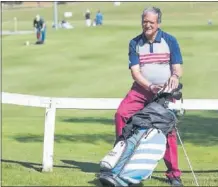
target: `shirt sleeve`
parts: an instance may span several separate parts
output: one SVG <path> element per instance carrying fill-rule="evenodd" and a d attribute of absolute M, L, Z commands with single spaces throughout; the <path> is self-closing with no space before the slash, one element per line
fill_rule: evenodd
<path fill-rule="evenodd" d="M 136 49 L 136 42 L 133 40 L 131 40 L 129 44 L 129 51 L 128 55 L 129 57 L 129 69 L 134 65 L 139 64 L 139 59 Z"/>
<path fill-rule="evenodd" d="M 170 42 L 170 46 L 169 44 L 170 50 L 170 63 L 173 64 L 182 64 L 183 62 L 183 61 L 179 45 L 175 37 L 171 37 Z"/>
<path fill-rule="evenodd" d="M 36 20 L 34 18 L 33 23 L 33 27 L 36 27 Z"/>

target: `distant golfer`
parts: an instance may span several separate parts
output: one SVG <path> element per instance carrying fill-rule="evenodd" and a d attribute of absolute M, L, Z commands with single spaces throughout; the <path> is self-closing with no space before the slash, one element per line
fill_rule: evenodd
<path fill-rule="evenodd" d="M 85 15 L 86 26 L 89 27 L 91 26 L 91 14 L 89 9 L 87 9 Z"/>
<path fill-rule="evenodd" d="M 101 10 L 99 10 L 96 15 L 95 21 L 96 19 L 96 25 L 102 25 L 103 23 L 103 16 L 101 12 L 99 11 Z"/>
<path fill-rule="evenodd" d="M 39 16 L 41 15 L 36 15 L 36 16 L 33 22 L 33 26 L 34 26 L 36 31 L 37 43 L 39 44 L 43 44 L 45 40 L 46 32 L 46 26 L 45 21 Z"/>

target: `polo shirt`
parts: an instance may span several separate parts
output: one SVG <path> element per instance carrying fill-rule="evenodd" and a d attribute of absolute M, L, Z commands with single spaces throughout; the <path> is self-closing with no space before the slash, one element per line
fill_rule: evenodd
<path fill-rule="evenodd" d="M 173 64 L 182 64 L 183 62 L 181 53 L 179 45 L 175 37 L 165 32 L 160 29 L 159 28 L 157 34 L 153 43 L 149 42 L 143 32 L 142 34 L 141 34 L 132 39 L 129 43 L 129 68 L 139 63 L 141 72 L 144 78 L 146 78 L 150 82 L 154 84 L 163 84 L 167 82 L 171 75 L 171 68 Z"/>

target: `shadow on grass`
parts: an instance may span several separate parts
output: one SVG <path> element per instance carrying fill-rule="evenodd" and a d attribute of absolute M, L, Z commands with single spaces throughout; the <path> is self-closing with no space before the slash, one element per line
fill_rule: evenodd
<path fill-rule="evenodd" d="M 72 165 L 75 167 L 73 168 L 78 168 L 82 171 L 85 172 L 98 173 L 100 169 L 99 164 L 90 162 L 84 162 L 72 160 L 61 160 L 62 162 L 66 164 Z M 218 170 L 196 170 L 193 172 L 198 173 L 214 173 L 218 172 Z M 192 173 L 192 172 L 187 170 L 183 170 L 182 173 Z M 154 171 L 154 173 L 165 173 L 165 171 Z"/>
<path fill-rule="evenodd" d="M 188 115 L 188 111 L 186 115 L 179 120 L 181 121 L 178 125 L 179 132 L 183 141 L 197 145 L 206 146 L 212 146 L 217 145 L 218 139 L 218 111 L 214 111 L 210 112 L 209 111 L 205 111 L 201 113 L 198 114 L 204 114 L 204 116 L 197 115 Z"/>
<path fill-rule="evenodd" d="M 83 172 L 88 173 L 99 173 L 100 168 L 99 165 L 99 164 L 91 162 L 84 162 L 72 160 L 60 160 L 66 165 L 53 165 L 54 168 L 58 168 L 73 169 L 79 169 Z M 41 172 L 42 170 L 42 164 L 40 163 L 36 163 L 24 161 L 20 161 L 4 159 L 1 159 L 1 162 L 4 163 L 18 164 L 26 168 L 33 169 L 36 171 Z M 193 172 L 198 173 L 217 173 L 218 171 L 218 170 L 196 170 Z M 154 176 L 151 177 L 154 179 L 159 180 L 163 182 L 166 182 L 165 178 L 158 177 Z M 154 171 L 154 173 L 165 173 L 165 171 Z M 191 171 L 183 170 L 182 173 L 191 173 Z M 4 168 L 3 165 L 2 168 Z"/>
<path fill-rule="evenodd" d="M 114 125 L 114 121 L 113 119 L 105 118 L 95 118 L 91 117 L 75 118 L 66 118 L 60 117 L 57 119 L 64 122 L 73 123 L 87 123 L 92 124 L 90 123 L 109 125 Z"/>
<path fill-rule="evenodd" d="M 61 160 L 62 162 L 66 164 L 73 165 L 74 168 L 77 168 L 86 173 L 95 173 L 96 178 L 90 181 L 88 181 L 88 183 L 98 187 L 100 187 L 102 186 L 99 180 L 98 181 L 99 169 L 99 164 L 94 163 L 90 162 L 84 162 L 72 160 Z M 156 180 L 164 183 L 169 184 L 168 180 L 166 178 L 157 176 L 152 176 L 151 178 L 152 180 Z M 217 173 L 218 171 L 218 170 L 196 170 L 193 172 L 197 173 Z M 164 171 L 154 171 L 154 175 L 156 173 L 160 173 L 164 174 L 166 172 Z M 144 185 L 141 183 L 137 185 L 131 185 L 131 187 L 135 187 L 136 186 L 140 187 Z M 181 172 L 184 173 L 193 173 L 190 171 L 185 170 Z"/>
<path fill-rule="evenodd" d="M 97 142 L 97 141 L 102 140 L 109 144 L 113 145 L 115 138 L 113 135 L 109 134 L 75 134 L 69 135 L 59 134 L 55 134 L 55 142 L 60 143 L 69 142 L 84 142 L 88 143 L 92 142 L 92 144 L 98 143 Z M 42 135 L 28 134 L 21 134 L 17 135 L 12 137 L 12 138 L 19 142 L 27 143 L 30 142 L 43 142 L 44 137 Z"/>
<path fill-rule="evenodd" d="M 10 160 L 5 159 L 1 159 L 2 164 L 3 163 L 7 163 L 18 164 L 26 168 L 32 169 L 36 171 L 41 172 L 42 170 L 42 164 L 29 162 L 20 161 Z"/>
<path fill-rule="evenodd" d="M 199 112 L 195 115 L 187 114 L 179 120 L 181 121 L 178 125 L 179 132 L 181 137 L 184 142 L 192 143 L 196 145 L 205 146 L 210 146 L 217 145 L 218 139 L 218 112 L 210 112 L 204 111 L 206 112 Z M 115 137 L 113 134 L 108 133 L 101 134 L 103 133 L 95 133 L 94 128 L 92 134 L 74 134 L 70 135 L 68 131 L 67 134 L 55 134 L 55 142 L 61 143 L 66 141 L 73 142 L 83 142 L 88 143 L 92 142 L 94 144 L 99 141 L 103 141 L 112 145 L 114 141 Z M 105 118 L 100 118 L 98 119 L 94 118 L 89 117 L 85 118 L 80 118 L 82 119 L 74 118 L 64 119 L 62 121 L 75 123 L 75 125 L 81 125 L 78 123 L 84 123 L 91 124 L 95 123 L 100 125 L 102 125 L 98 123 L 109 124 L 113 124 L 111 119 Z M 43 136 L 41 135 L 32 134 L 28 133 L 29 134 L 19 134 L 12 137 L 14 139 L 20 142 L 43 142 Z"/>
<path fill-rule="evenodd" d="M 5 159 L 1 159 L 1 162 L 4 163 L 18 164 L 26 168 L 32 169 L 39 172 L 42 172 L 42 164 L 38 163 L 29 162 L 23 161 L 18 161 Z M 59 168 L 74 169 L 78 167 L 63 165 L 53 165 L 54 168 Z"/>
<path fill-rule="evenodd" d="M 61 160 L 62 162 L 66 164 L 73 165 L 74 167 L 79 169 L 84 172 L 89 173 L 98 173 L 100 170 L 99 164 L 88 162 L 83 162 L 72 160 Z"/>
<path fill-rule="evenodd" d="M 106 187 L 108 186 L 103 185 L 105 186 L 103 186 L 97 178 L 94 179 L 90 181 L 87 182 L 90 184 L 91 184 L 96 187 Z M 143 187 L 143 184 L 141 183 L 140 184 L 136 184 L 135 185 L 133 184 L 128 186 L 131 187 Z"/>
<path fill-rule="evenodd" d="M 162 177 L 152 176 L 151 179 L 157 180 L 161 182 L 168 183 L 168 182 L 167 178 Z M 165 173 L 161 171 L 156 171 L 158 172 L 153 172 L 156 173 Z"/>
<path fill-rule="evenodd" d="M 92 184 L 92 186 L 99 187 L 106 187 L 104 186 L 103 186 L 97 178 L 94 179 L 90 181 L 87 182 L 90 184 Z"/>

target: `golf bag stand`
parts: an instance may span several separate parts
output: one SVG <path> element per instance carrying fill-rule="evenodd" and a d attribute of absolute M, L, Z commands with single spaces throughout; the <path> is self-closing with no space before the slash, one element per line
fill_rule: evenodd
<path fill-rule="evenodd" d="M 176 127 L 176 132 L 181 145 L 185 156 L 187 160 L 188 164 L 193 175 L 196 186 L 199 186 L 199 184 L 196 176 L 193 169 L 190 161 L 186 151 L 184 145 L 182 141 L 179 133 L 177 128 Z"/>

